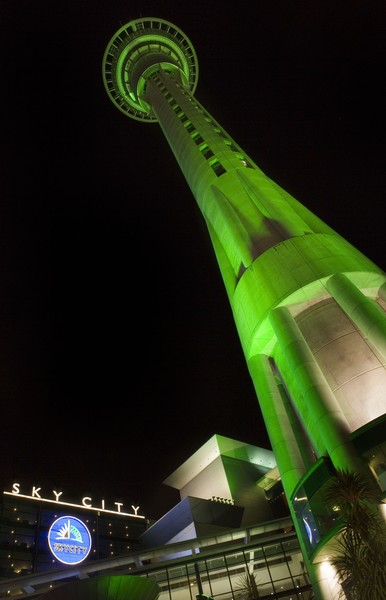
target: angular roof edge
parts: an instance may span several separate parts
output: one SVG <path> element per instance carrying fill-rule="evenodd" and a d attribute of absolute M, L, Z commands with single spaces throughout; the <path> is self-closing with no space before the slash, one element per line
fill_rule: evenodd
<path fill-rule="evenodd" d="M 215 434 L 188 459 L 169 476 L 162 482 L 165 484 L 178 490 L 180 490 L 219 457 L 224 456 L 247 462 L 270 469 L 276 468 L 276 461 L 271 450 L 261 448 L 236 440 L 221 435 Z"/>

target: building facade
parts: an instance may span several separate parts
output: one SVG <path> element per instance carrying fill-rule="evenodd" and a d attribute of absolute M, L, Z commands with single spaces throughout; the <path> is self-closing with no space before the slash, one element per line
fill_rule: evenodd
<path fill-rule="evenodd" d="M 255 389 L 297 533 L 317 597 L 323 599 L 336 598 L 338 593 L 327 558 L 327 542 L 334 537 L 336 514 L 324 501 L 325 486 L 338 469 L 358 472 L 378 485 L 380 492 L 385 493 L 386 277 L 382 270 L 267 176 L 261 170 L 194 96 L 198 79 L 198 62 L 194 48 L 187 36 L 173 24 L 158 18 L 140 18 L 121 27 L 108 43 L 103 62 L 104 84 L 110 99 L 123 114 L 142 122 L 158 122 L 204 218 L 222 276 L 247 364 Z"/>
<path fill-rule="evenodd" d="M 91 498 L 84 498 L 78 502 L 71 502 L 63 499 L 62 492 L 48 492 L 47 496 L 43 495 L 41 488 L 23 489 L 19 483 L 15 483 L 10 490 L 4 491 L 0 508 L 0 576 L 2 580 L 42 573 L 47 573 L 65 567 L 79 565 L 85 560 L 94 561 L 110 558 L 140 547 L 138 539 L 148 526 L 147 519 L 130 508 L 130 512 L 126 512 L 119 504 L 107 509 L 102 506 L 92 506 Z M 68 532 L 59 530 L 67 527 L 69 523 L 76 535 L 72 535 Z M 60 546 L 56 541 L 60 537 Z M 52 529 L 51 542 L 49 533 Z"/>
<path fill-rule="evenodd" d="M 291 519 L 287 518 L 253 527 L 237 529 L 217 535 L 184 542 L 176 542 L 165 547 L 126 553 L 118 557 L 96 561 L 85 561 L 81 567 L 68 567 L 33 575 L 22 575 L 11 580 L 0 580 L 0 598 L 19 597 L 38 598 L 52 591 L 52 598 L 70 598 L 71 594 L 66 595 L 66 590 L 75 591 L 75 584 L 103 577 L 114 578 L 129 575 L 152 580 L 159 588 L 158 600 L 195 600 L 200 594 L 218 600 L 232 600 L 243 597 L 249 589 L 253 578 L 259 591 L 259 598 L 274 600 L 311 600 L 313 593 L 298 540 Z M 139 594 L 129 597 L 142 598 Z"/>
<path fill-rule="evenodd" d="M 85 598 L 95 598 L 97 586 L 119 590 L 123 579 L 128 588 L 127 595 L 136 599 L 187 600 L 206 596 L 218 600 L 242 599 L 253 585 L 261 598 L 292 600 L 306 600 L 312 597 L 312 587 L 295 529 L 286 504 L 274 456 L 271 451 L 215 434 L 163 482 L 180 490 L 181 501 L 156 522 L 149 522 L 134 506 L 130 515 L 120 503 L 113 503 L 107 508 L 103 502 L 83 497 L 79 503 L 69 502 L 60 491 L 48 492 L 46 498 L 40 488 L 24 489 L 17 483 L 3 493 L 0 520 L 0 597 L 20 597 L 37 598 L 48 593 L 56 600 L 82 593 Z M 133 577 L 149 580 L 154 586 L 142 591 L 143 586 L 137 586 L 132 593 Z M 112 592 L 105 600 L 116 600 Z"/>
<path fill-rule="evenodd" d="M 141 544 L 146 548 L 165 546 L 177 542 L 217 534 L 231 530 L 289 517 L 289 511 L 274 456 L 272 451 L 216 434 L 212 437 L 163 482 L 165 484 L 179 490 L 181 501 L 173 507 L 158 521 L 152 524 L 140 537 Z"/>

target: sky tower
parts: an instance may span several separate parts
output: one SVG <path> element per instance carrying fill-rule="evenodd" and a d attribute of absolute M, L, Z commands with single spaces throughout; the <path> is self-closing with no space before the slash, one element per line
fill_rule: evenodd
<path fill-rule="evenodd" d="M 323 492 L 335 469 L 359 471 L 374 479 L 384 495 L 386 490 L 385 404 L 386 392 L 386 278 L 383 271 L 267 176 L 194 97 L 199 75 L 197 57 L 191 42 L 179 28 L 167 21 L 156 18 L 140 18 L 123 25 L 110 40 L 103 59 L 103 79 L 108 96 L 122 113 L 138 121 L 158 122 L 181 169 L 205 220 L 225 286 L 239 337 L 279 470 L 299 539 L 318 598 L 328 600 L 336 597 L 332 581 L 326 570 L 324 561 L 336 526 L 336 514 L 324 503 Z"/>

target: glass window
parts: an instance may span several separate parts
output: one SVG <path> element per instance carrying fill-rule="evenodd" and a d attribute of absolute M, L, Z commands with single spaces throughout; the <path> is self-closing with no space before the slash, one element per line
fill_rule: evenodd
<path fill-rule="evenodd" d="M 196 144 L 198 145 L 203 142 L 204 142 L 204 140 L 201 135 L 196 135 L 198 136 L 193 136 L 193 138 Z"/>
<path fill-rule="evenodd" d="M 219 176 L 227 171 L 225 169 L 221 163 L 216 159 L 215 161 L 211 162 L 210 161 L 210 165 L 216 174 L 218 176 Z"/>
<path fill-rule="evenodd" d="M 187 573 L 186 565 L 181 565 L 181 566 L 169 569 L 168 570 L 170 593 L 170 597 L 174 600 L 187 600 L 192 598 L 190 591 L 190 584 L 189 579 Z"/>
<path fill-rule="evenodd" d="M 336 508 L 326 503 L 325 498 L 325 491 L 333 473 L 330 463 L 324 459 L 320 459 L 314 466 L 312 470 L 306 477 L 296 492 L 292 501 L 303 539 L 310 553 L 311 553 L 321 539 L 329 533 L 333 528 L 339 524 L 339 513 Z"/>
<path fill-rule="evenodd" d="M 202 153 L 206 159 L 210 158 L 215 155 L 214 154 L 212 150 L 208 147 L 207 147 L 203 149 Z"/>
<path fill-rule="evenodd" d="M 229 568 L 233 567 L 236 565 L 243 565 L 243 569 L 245 565 L 245 557 L 243 552 L 241 551 L 240 551 L 236 553 L 228 554 L 226 557 L 226 564 L 227 564 Z"/>
<path fill-rule="evenodd" d="M 238 152 L 238 148 L 229 140 L 227 139 L 225 140 L 224 140 L 226 145 L 227 145 L 230 150 L 234 152 Z"/>
<path fill-rule="evenodd" d="M 339 523 L 339 512 L 326 504 L 324 497 L 324 492 L 326 483 L 319 488 L 315 494 L 309 498 L 307 497 L 305 487 L 299 489 L 293 503 L 297 517 L 302 528 L 302 535 L 310 550 L 314 549 L 320 540 L 334 527 Z"/>
<path fill-rule="evenodd" d="M 364 454 L 365 458 L 368 460 L 370 468 L 374 474 L 377 482 L 382 491 L 386 491 L 386 441 L 385 443 L 375 446 L 370 450 Z"/>

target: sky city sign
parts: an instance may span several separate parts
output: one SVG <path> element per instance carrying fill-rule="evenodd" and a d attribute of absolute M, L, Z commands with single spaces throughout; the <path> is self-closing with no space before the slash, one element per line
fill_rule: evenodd
<path fill-rule="evenodd" d="M 54 521 L 51 526 L 48 533 L 48 541 L 50 549 L 55 558 L 64 564 L 71 565 L 77 564 L 83 561 L 88 555 L 91 549 L 91 536 L 89 531 L 85 524 L 77 518 L 72 516 L 62 516 Z"/>
<path fill-rule="evenodd" d="M 61 497 L 64 492 L 52 490 L 53 498 L 45 498 L 40 495 L 41 487 L 32 486 L 31 495 L 23 494 L 19 491 L 21 487 L 20 483 L 13 483 L 12 487 L 12 491 L 4 491 L 4 495 L 14 496 L 41 502 L 55 503 L 56 504 L 69 507 L 86 509 L 116 515 L 142 519 L 146 518 L 143 516 L 138 514 L 139 506 L 135 506 L 131 505 L 132 513 L 122 512 L 123 502 L 114 502 L 113 504 L 116 508 L 115 510 L 109 509 L 105 507 L 105 501 L 103 498 L 100 502 L 101 506 L 93 506 L 91 497 L 86 496 L 81 499 L 81 504 L 77 504 L 63 501 Z"/>

